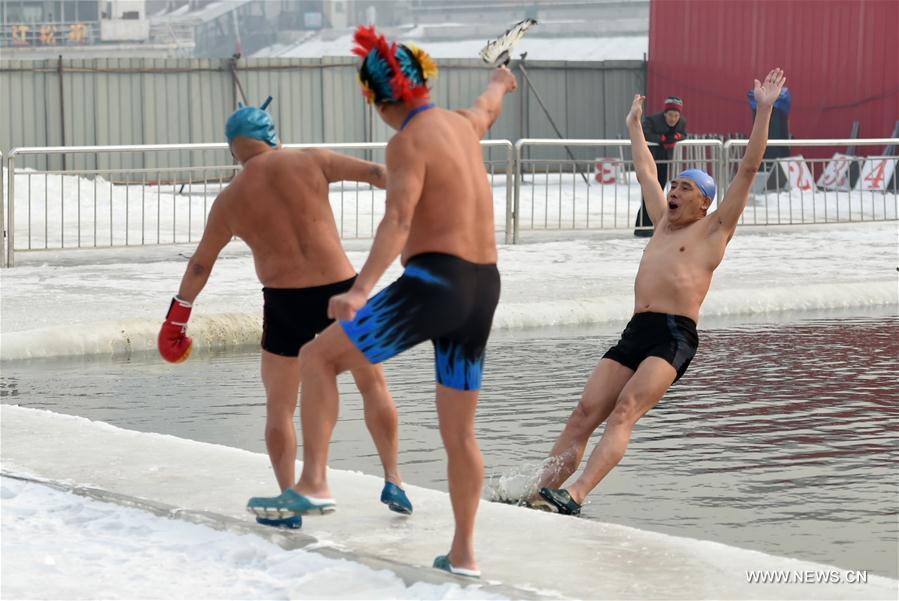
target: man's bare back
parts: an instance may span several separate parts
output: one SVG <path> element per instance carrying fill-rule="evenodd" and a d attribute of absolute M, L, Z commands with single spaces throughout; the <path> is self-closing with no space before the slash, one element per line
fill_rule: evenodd
<path fill-rule="evenodd" d="M 193 302 L 206 284 L 220 251 L 236 234 L 250 246 L 258 277 L 264 286 L 260 369 L 266 397 L 265 444 L 280 491 L 294 484 L 297 444 L 294 422 L 300 382 L 300 350 L 333 322 L 326 314 L 330 296 L 348 289 L 355 280 L 354 271 L 342 249 L 328 197 L 329 182 L 344 180 L 363 182 L 384 188 L 387 174 L 382 166 L 320 149 L 300 151 L 283 149 L 278 141 L 273 120 L 265 110 L 271 97 L 259 107 L 241 107 L 226 120 L 225 132 L 232 155 L 244 168 L 213 203 L 199 244 L 187 266 L 177 295 L 173 298 L 159 337 L 159 351 L 168 362 L 183 362 L 190 354 L 193 340 L 185 334 Z M 365 406 L 366 422 L 384 469 L 385 484 L 380 500 L 393 511 L 410 514 L 413 506 L 400 486 L 396 409 L 379 366 L 364 366 L 352 372 Z M 295 530 L 303 525 L 300 515 L 272 515 L 266 511 L 256 517 L 258 524 Z"/>
<path fill-rule="evenodd" d="M 252 251 L 257 275 L 264 286 L 276 288 L 300 288 L 321 285 L 350 278 L 355 273 L 342 248 L 328 196 L 329 179 L 326 172 L 334 154 L 315 150 L 279 150 L 258 155 L 246 162 L 243 169 L 215 202 L 209 217 L 221 219 L 231 232 L 245 241 Z M 383 177 L 382 167 L 371 165 L 372 177 Z"/>
<path fill-rule="evenodd" d="M 470 121 L 461 114 L 435 107 L 415 116 L 404 129 L 391 139 L 389 153 L 406 167 L 424 173 L 420 199 L 417 204 L 408 239 L 402 253 L 402 261 L 425 252 L 442 252 L 476 263 L 495 263 L 497 259 L 494 220 L 493 198 L 483 161 L 478 135 Z"/>

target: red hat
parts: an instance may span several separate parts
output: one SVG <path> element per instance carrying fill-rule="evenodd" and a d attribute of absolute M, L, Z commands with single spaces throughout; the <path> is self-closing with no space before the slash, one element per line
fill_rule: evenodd
<path fill-rule="evenodd" d="M 665 99 L 664 106 L 664 111 L 674 110 L 682 113 L 683 107 L 683 100 L 676 96 L 670 96 Z"/>

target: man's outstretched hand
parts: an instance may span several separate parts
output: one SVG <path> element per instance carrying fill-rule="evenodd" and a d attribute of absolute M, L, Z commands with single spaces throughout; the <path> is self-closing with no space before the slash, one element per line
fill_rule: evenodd
<path fill-rule="evenodd" d="M 776 67 L 769 72 L 764 81 L 754 80 L 754 88 L 753 92 L 756 103 L 760 106 L 768 107 L 772 106 L 779 96 L 782 88 L 786 81 L 786 78 L 782 69 Z"/>
<path fill-rule="evenodd" d="M 626 123 L 629 124 L 633 123 L 640 124 L 643 112 L 643 102 L 646 98 L 636 93 L 629 112 L 626 118 Z"/>
<path fill-rule="evenodd" d="M 504 65 L 497 68 L 491 73 L 490 82 L 494 84 L 494 82 L 504 86 L 506 93 L 514 92 L 517 88 L 517 83 L 515 75 Z"/>

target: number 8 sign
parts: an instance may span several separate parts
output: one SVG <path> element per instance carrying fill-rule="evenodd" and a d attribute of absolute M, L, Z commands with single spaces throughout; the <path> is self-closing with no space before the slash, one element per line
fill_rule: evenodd
<path fill-rule="evenodd" d="M 835 190 L 850 190 L 850 166 L 855 157 L 839 153 L 835 153 L 817 182 L 817 186 L 822 189 Z"/>

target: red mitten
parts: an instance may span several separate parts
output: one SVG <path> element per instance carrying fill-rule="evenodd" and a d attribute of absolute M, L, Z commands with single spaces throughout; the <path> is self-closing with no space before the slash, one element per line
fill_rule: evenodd
<path fill-rule="evenodd" d="M 676 140 L 680 140 L 684 138 L 683 134 L 682 134 L 678 132 L 676 134 L 675 132 L 674 139 Z"/>
<path fill-rule="evenodd" d="M 186 335 L 186 327 L 191 311 L 192 304 L 175 296 L 172 300 L 166 319 L 161 328 L 158 339 L 158 348 L 161 356 L 168 362 L 177 363 L 183 362 L 190 356 L 192 348 L 192 339 Z"/>

